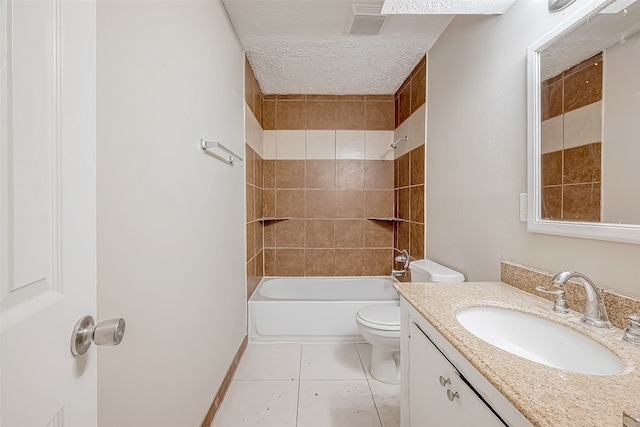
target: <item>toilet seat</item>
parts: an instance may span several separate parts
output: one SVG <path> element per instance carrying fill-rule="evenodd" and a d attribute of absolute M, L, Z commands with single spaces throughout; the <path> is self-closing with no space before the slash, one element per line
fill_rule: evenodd
<path fill-rule="evenodd" d="M 363 325 L 374 329 L 388 331 L 400 331 L 400 307 L 397 305 L 379 304 L 366 307 L 358 311 L 357 316 L 358 321 Z"/>

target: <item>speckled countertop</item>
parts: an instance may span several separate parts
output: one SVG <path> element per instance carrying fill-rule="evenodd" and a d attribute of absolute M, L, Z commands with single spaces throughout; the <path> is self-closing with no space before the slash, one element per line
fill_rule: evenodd
<path fill-rule="evenodd" d="M 622 426 L 624 411 L 634 414 L 640 411 L 640 349 L 621 341 L 622 330 L 602 331 L 580 324 L 581 313 L 572 312 L 572 316 L 553 313 L 551 302 L 500 282 L 465 282 L 452 284 L 426 283 L 399 283 L 395 285 L 399 293 L 430 323 L 500 392 L 535 426 L 584 426 L 613 427 Z M 466 307 L 487 305 L 508 308 L 537 315 L 563 324 L 601 343 L 615 353 L 624 363 L 623 373 L 611 376 L 598 376 L 573 373 L 539 364 L 511 354 L 487 343 L 469 332 L 457 322 L 456 312 Z"/>

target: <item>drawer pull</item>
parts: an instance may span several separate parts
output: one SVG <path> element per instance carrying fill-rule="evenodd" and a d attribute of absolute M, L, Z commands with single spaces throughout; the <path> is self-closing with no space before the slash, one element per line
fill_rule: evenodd
<path fill-rule="evenodd" d="M 439 382 L 442 387 L 444 387 L 451 384 L 451 380 L 449 378 L 445 378 L 442 376 L 439 377 Z"/>
<path fill-rule="evenodd" d="M 453 392 L 449 389 L 447 389 L 447 397 L 450 401 L 454 401 L 455 399 L 459 399 L 459 395 L 458 392 Z"/>

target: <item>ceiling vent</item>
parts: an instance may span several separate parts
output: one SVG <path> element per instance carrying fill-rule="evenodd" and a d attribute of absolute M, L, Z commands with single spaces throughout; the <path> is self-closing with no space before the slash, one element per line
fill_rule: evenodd
<path fill-rule="evenodd" d="M 349 34 L 374 35 L 379 34 L 388 16 L 380 13 L 382 6 L 381 4 L 369 3 L 367 4 L 352 4 L 352 10 L 353 14 L 349 29 Z"/>

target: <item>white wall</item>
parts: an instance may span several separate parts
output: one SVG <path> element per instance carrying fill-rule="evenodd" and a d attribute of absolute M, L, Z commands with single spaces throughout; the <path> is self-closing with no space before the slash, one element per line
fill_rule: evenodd
<path fill-rule="evenodd" d="M 640 185 L 640 171 L 637 164 L 640 154 L 640 145 L 637 140 L 640 133 L 640 75 L 640 33 L 637 33 L 623 43 L 619 43 L 605 51 L 604 66 L 604 100 L 602 159 L 602 214 L 604 222 L 640 223 L 640 197 L 638 197 L 638 189 Z"/>
<path fill-rule="evenodd" d="M 127 323 L 126 337 L 119 347 L 99 349 L 99 426 L 104 427 L 149 426 L 199 426 L 246 332 L 244 164 L 231 167 L 202 153 L 198 145 L 201 137 L 222 142 L 236 152 L 244 152 L 243 52 L 220 1 L 106 1 L 98 3 L 97 34 L 98 302 L 99 319 L 124 316 Z"/>
<path fill-rule="evenodd" d="M 429 53 L 428 64 L 428 94 L 426 174 L 426 256 L 465 273 L 468 280 L 500 280 L 499 266 L 500 260 L 509 260 L 551 272 L 572 269 L 583 272 L 600 285 L 627 295 L 640 296 L 640 245 L 634 245 L 529 233 L 524 222 L 519 221 L 519 194 L 527 190 L 527 150 L 526 51 L 528 46 L 580 7 L 578 3 L 556 14 L 547 13 L 547 2 L 542 0 L 518 0 L 504 16 L 486 17 L 456 17 Z"/>

